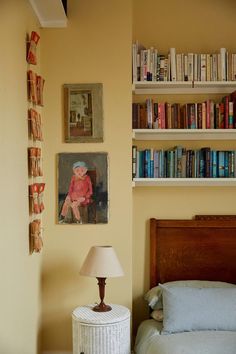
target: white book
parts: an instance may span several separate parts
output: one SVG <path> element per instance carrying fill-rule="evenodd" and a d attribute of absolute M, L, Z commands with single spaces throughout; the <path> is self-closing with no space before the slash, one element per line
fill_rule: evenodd
<path fill-rule="evenodd" d="M 182 74 L 182 55 L 180 54 L 176 54 L 176 77 L 177 81 L 183 81 Z"/>
<path fill-rule="evenodd" d="M 194 81 L 198 81 L 198 54 L 194 54 L 194 75 L 193 79 Z"/>
<path fill-rule="evenodd" d="M 152 81 L 156 81 L 157 79 L 157 49 L 155 49 L 153 55 L 153 74 Z"/>
<path fill-rule="evenodd" d="M 201 81 L 206 81 L 206 54 L 200 54 L 201 70 Z"/>
<path fill-rule="evenodd" d="M 221 62 L 221 55 L 219 54 L 217 54 L 217 72 L 218 74 L 217 79 L 218 81 L 222 81 L 222 77 Z"/>
<path fill-rule="evenodd" d="M 236 79 L 236 54 L 232 54 L 232 80 L 235 81 Z"/>
<path fill-rule="evenodd" d="M 211 73 L 210 58 L 210 54 L 206 54 L 206 81 L 210 81 L 211 79 Z"/>
<path fill-rule="evenodd" d="M 176 81 L 176 53 L 175 48 L 170 48 L 170 58 L 171 62 L 170 60 L 171 74 L 171 81 Z"/>
<path fill-rule="evenodd" d="M 147 81 L 147 76 L 148 60 L 148 50 L 141 50 L 141 81 Z"/>
<path fill-rule="evenodd" d="M 220 48 L 220 52 L 221 64 L 221 79 L 222 81 L 226 81 L 227 75 L 226 76 L 227 71 L 226 58 L 226 48 Z"/>
<path fill-rule="evenodd" d="M 218 74 L 217 73 L 217 54 L 213 54 L 212 57 L 212 81 L 217 81 Z"/>
<path fill-rule="evenodd" d="M 193 53 L 188 53 L 188 81 L 193 81 L 194 71 L 193 57 Z"/>
<path fill-rule="evenodd" d="M 183 63 L 184 73 L 184 81 L 188 81 L 188 58 L 187 54 L 184 54 L 183 58 L 184 64 Z"/>

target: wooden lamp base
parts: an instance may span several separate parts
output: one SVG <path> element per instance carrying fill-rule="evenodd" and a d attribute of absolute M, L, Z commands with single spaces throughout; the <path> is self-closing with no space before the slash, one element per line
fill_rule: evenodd
<path fill-rule="evenodd" d="M 106 283 L 105 282 L 106 278 L 103 278 L 97 277 L 99 289 L 100 300 L 101 300 L 100 304 L 96 305 L 93 309 L 93 311 L 100 312 L 107 312 L 112 310 L 111 306 L 105 304 L 103 301 L 105 294 L 105 287 Z"/>

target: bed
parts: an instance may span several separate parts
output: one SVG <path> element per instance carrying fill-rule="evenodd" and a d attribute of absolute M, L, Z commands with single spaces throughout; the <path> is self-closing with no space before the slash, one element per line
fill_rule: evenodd
<path fill-rule="evenodd" d="M 150 219 L 150 291 L 144 296 L 152 310 L 152 318 L 144 321 L 139 325 L 135 343 L 135 354 L 236 354 L 236 348 L 236 220 L 235 216 L 210 216 L 200 215 L 191 220 L 166 220 Z M 153 314 L 158 313 L 157 319 Z"/>

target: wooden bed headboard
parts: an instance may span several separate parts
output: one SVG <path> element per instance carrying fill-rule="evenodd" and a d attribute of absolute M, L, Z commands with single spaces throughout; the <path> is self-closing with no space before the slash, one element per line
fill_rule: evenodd
<path fill-rule="evenodd" d="M 192 220 L 160 220 L 152 218 L 150 221 L 150 288 L 164 282 L 179 280 L 200 280 L 223 281 L 232 283 L 236 283 L 236 216 L 207 216 L 201 215 Z"/>

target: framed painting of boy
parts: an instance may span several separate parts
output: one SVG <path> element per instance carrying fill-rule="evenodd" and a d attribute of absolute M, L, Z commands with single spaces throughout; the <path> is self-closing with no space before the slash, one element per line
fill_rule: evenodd
<path fill-rule="evenodd" d="M 66 84 L 63 86 L 64 96 L 64 125 L 65 141 L 68 143 L 99 142 L 103 142 L 103 110 L 102 95 L 103 87 L 101 83 L 95 84 Z"/>
<path fill-rule="evenodd" d="M 58 203 L 57 222 L 60 224 L 85 224 L 108 223 L 108 157 L 107 153 L 58 153 Z"/>

